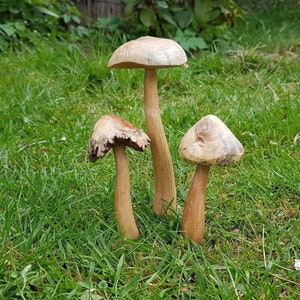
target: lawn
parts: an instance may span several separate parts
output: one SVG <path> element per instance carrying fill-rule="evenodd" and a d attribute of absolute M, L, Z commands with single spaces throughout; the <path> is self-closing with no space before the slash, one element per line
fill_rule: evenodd
<path fill-rule="evenodd" d="M 122 116 L 146 131 L 143 107 L 143 70 L 107 69 L 107 62 L 121 40 L 109 44 L 73 45 L 43 42 L 36 48 L 27 48 L 20 52 L 8 51 L 0 54 L 0 165 L 0 299 L 298 299 L 300 295 L 300 272 L 294 269 L 294 260 L 300 258 L 300 140 L 295 137 L 300 131 L 300 9 L 299 5 L 290 10 L 274 9 L 258 15 L 246 14 L 247 23 L 237 25 L 228 36 L 228 41 L 217 46 L 215 52 L 203 52 L 200 56 L 188 58 L 188 67 L 158 70 L 158 88 L 162 118 L 172 157 L 177 187 L 178 206 L 175 215 L 166 217 L 157 216 L 152 212 L 153 190 L 153 174 L 150 149 L 143 153 L 127 150 L 131 176 L 131 192 L 135 215 L 141 236 L 135 241 L 123 239 L 117 227 L 114 211 L 114 188 L 115 178 L 114 159 L 112 153 L 95 163 L 87 162 L 87 143 L 94 124 L 103 115 L 110 113 Z M 212 167 L 207 190 L 205 239 L 202 245 L 186 241 L 180 235 L 183 208 L 195 167 L 183 161 L 178 155 L 178 145 L 185 132 L 206 114 L 215 114 L 230 128 L 244 146 L 245 154 L 239 162 L 226 167 Z"/>

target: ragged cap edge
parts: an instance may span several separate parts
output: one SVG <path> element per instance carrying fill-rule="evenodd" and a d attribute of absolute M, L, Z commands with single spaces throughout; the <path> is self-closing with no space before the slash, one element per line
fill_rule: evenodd
<path fill-rule="evenodd" d="M 136 128 L 133 124 L 126 120 L 113 114 L 103 116 L 97 121 L 94 127 L 90 136 L 88 148 L 88 159 L 92 162 L 96 162 L 99 158 L 103 158 L 116 143 L 121 143 L 137 151 L 145 151 L 147 147 L 150 143 L 150 139 L 146 133 L 142 130 Z"/>

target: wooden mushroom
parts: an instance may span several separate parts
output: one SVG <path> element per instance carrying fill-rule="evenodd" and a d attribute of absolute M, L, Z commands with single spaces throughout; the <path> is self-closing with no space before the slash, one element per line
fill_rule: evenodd
<path fill-rule="evenodd" d="M 96 123 L 89 138 L 88 159 L 92 162 L 94 162 L 100 158 L 103 158 L 110 149 L 113 148 L 116 170 L 115 195 L 115 211 L 117 220 L 124 237 L 131 239 L 135 239 L 139 236 L 139 232 L 135 220 L 133 212 L 130 191 L 130 177 L 128 165 L 128 162 L 125 151 L 125 145 L 139 151 L 144 151 L 149 144 L 150 140 L 146 133 L 138 129 L 128 121 L 115 115 L 103 115 Z"/>
<path fill-rule="evenodd" d="M 150 145 L 154 171 L 155 190 L 153 208 L 157 214 L 170 213 L 176 209 L 176 188 L 170 151 L 167 142 L 163 127 L 158 101 L 157 81 L 156 68 L 166 68 L 183 65 L 187 60 L 186 54 L 180 45 L 173 40 L 146 36 L 126 43 L 119 47 L 113 54 L 109 61 L 108 66 L 112 68 L 123 68 L 127 69 L 134 68 L 145 68 L 144 85 L 144 106 L 148 133 L 151 140 L 151 145 Z"/>
<path fill-rule="evenodd" d="M 195 124 L 185 135 L 180 142 L 179 151 L 180 156 L 185 160 L 189 162 L 197 165 L 195 171 L 187 198 L 183 214 L 182 229 L 183 234 L 199 244 L 203 241 L 205 228 L 205 205 L 206 189 L 209 171 L 211 165 L 225 166 L 240 159 L 244 153 L 244 149 L 242 145 L 225 124 L 217 117 L 213 115 L 207 115 Z"/>

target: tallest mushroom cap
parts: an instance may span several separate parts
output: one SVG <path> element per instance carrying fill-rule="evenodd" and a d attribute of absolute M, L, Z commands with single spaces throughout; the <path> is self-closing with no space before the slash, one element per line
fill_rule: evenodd
<path fill-rule="evenodd" d="M 177 66 L 180 66 L 186 63 L 187 59 L 185 52 L 181 46 L 176 42 L 170 39 L 160 38 L 146 36 L 126 43 L 119 47 L 113 54 L 108 63 L 108 67 L 115 68 L 123 68 L 127 69 L 136 68 L 165 68 Z"/>

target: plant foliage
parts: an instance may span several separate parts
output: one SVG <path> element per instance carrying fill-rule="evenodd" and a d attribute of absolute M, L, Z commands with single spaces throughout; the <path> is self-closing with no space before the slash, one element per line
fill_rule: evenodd
<path fill-rule="evenodd" d="M 211 43 L 220 37 L 224 37 L 224 33 L 231 27 L 235 25 L 236 19 L 243 19 L 243 13 L 239 6 L 234 1 L 228 0 L 174 0 L 170 1 L 150 0 L 123 0 L 125 7 L 125 17 L 133 30 L 138 31 L 142 31 L 146 34 L 157 36 L 172 38 L 179 42 L 186 51 L 191 52 L 203 49 L 208 48 Z"/>
<path fill-rule="evenodd" d="M 78 26 L 81 22 L 79 13 L 71 1 L 67 0 L 60 1 L 56 0 L 0 0 L 0 50 L 10 46 L 15 48 L 20 46 L 23 42 L 30 43 L 38 40 L 42 37 L 47 36 L 53 38 L 71 36 L 71 37 L 83 35 L 85 31 L 83 27 Z"/>

